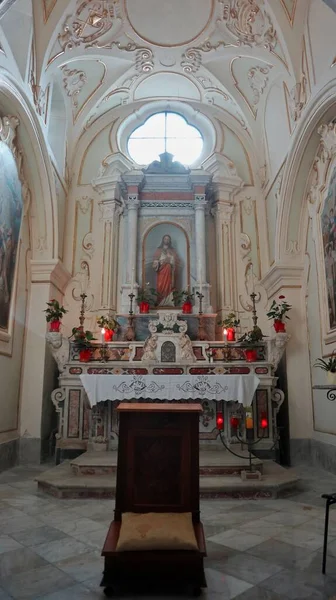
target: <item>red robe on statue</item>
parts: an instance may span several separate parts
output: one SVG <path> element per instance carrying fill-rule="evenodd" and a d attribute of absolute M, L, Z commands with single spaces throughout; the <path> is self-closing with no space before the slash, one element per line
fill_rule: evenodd
<path fill-rule="evenodd" d="M 170 247 L 166 249 L 159 248 L 155 251 L 153 259 L 153 266 L 157 273 L 157 283 L 156 290 L 158 294 L 158 299 L 159 305 L 166 298 L 168 298 L 174 289 L 175 285 L 175 273 L 178 262 L 178 256 L 173 248 Z"/>

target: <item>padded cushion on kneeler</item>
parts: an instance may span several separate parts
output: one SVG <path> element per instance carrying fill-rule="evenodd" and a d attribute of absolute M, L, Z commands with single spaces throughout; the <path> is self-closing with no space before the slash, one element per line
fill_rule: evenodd
<path fill-rule="evenodd" d="M 119 537 L 116 549 L 117 552 L 147 550 L 199 550 L 195 535 L 191 513 L 130 513 L 122 513 L 122 520 Z"/>

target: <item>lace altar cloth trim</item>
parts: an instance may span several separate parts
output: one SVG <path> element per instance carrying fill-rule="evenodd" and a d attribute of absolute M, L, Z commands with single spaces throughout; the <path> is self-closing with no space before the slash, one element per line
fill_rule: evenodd
<path fill-rule="evenodd" d="M 80 375 L 80 379 L 88 397 L 91 407 L 100 402 L 108 400 L 115 401 L 130 400 L 142 398 L 157 400 L 194 400 L 237 401 L 245 406 L 251 405 L 254 394 L 260 382 L 259 378 L 253 374 L 245 375 L 177 375 L 170 376 L 160 375 Z"/>

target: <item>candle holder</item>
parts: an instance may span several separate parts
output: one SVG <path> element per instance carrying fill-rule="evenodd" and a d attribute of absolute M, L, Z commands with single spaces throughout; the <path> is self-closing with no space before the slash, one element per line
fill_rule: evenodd
<path fill-rule="evenodd" d="M 254 424 L 253 420 L 252 407 L 247 407 L 241 412 L 243 413 L 241 417 L 236 416 L 229 420 L 234 431 L 234 435 L 240 444 L 242 450 L 246 445 L 248 453 L 248 456 L 241 455 L 233 450 L 226 441 L 223 432 L 224 426 L 219 431 L 220 439 L 225 449 L 235 456 L 242 459 L 248 460 L 248 473 L 254 473 L 253 456 L 252 451 L 254 447 L 258 445 L 265 436 L 265 434 L 269 427 L 268 419 L 266 417 L 262 418 L 258 427 L 257 428 L 258 432 L 261 429 L 262 434 L 255 437 L 254 430 Z M 274 432 L 274 442 L 269 451 L 271 451 L 275 448 L 279 441 L 279 432 L 277 427 Z M 244 421 L 245 427 L 245 439 L 242 437 L 240 427 Z"/>
<path fill-rule="evenodd" d="M 135 339 L 134 317 L 134 316 L 135 315 L 131 314 L 130 315 L 128 318 L 128 325 L 126 331 L 125 337 L 127 341 L 134 341 Z"/>
<path fill-rule="evenodd" d="M 257 295 L 254 291 L 250 296 L 252 303 L 252 319 L 254 327 L 257 327 L 258 317 L 257 318 L 256 305 L 256 301 Z"/>
<path fill-rule="evenodd" d="M 83 292 L 80 296 L 81 300 L 81 305 L 79 321 L 80 322 L 80 326 L 83 327 L 85 319 L 85 300 L 87 297 L 88 296 L 84 293 Z"/>
<path fill-rule="evenodd" d="M 201 292 L 197 291 L 196 290 L 196 295 L 199 299 L 199 315 L 201 315 L 203 314 L 202 303 L 204 296 Z"/>
<path fill-rule="evenodd" d="M 135 295 L 132 291 L 128 296 L 130 299 L 130 304 L 129 315 L 132 316 L 134 314 L 133 309 L 133 302 Z"/>
<path fill-rule="evenodd" d="M 105 343 L 104 345 L 104 342 L 100 348 L 100 361 L 103 362 L 107 362 L 109 358 L 108 349 Z"/>
<path fill-rule="evenodd" d="M 202 315 L 202 313 L 200 313 L 198 318 L 199 318 L 198 336 L 198 340 L 203 341 L 207 339 L 206 334 L 204 323 L 204 318 Z"/>

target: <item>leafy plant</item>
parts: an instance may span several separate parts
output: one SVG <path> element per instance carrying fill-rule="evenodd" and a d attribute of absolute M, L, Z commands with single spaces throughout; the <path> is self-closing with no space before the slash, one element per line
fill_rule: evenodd
<path fill-rule="evenodd" d="M 289 319 L 290 317 L 286 314 L 290 309 L 291 311 L 292 306 L 286 302 L 284 295 L 280 295 L 278 300 L 282 301 L 278 303 L 274 299 L 271 305 L 270 309 L 266 314 L 269 319 L 278 320 L 282 321 L 282 320 L 285 315 L 285 318 Z"/>
<path fill-rule="evenodd" d="M 78 326 L 80 327 L 75 327 L 72 329 L 72 333 L 69 339 L 73 338 L 74 341 L 77 346 L 82 349 L 91 347 L 91 342 L 97 338 L 94 338 L 94 337 L 92 332 L 88 330 L 84 330 L 83 326 Z"/>
<path fill-rule="evenodd" d="M 187 302 L 192 302 L 192 300 L 194 296 L 195 295 L 187 290 L 180 291 L 176 290 L 175 289 L 172 293 L 174 304 L 176 306 L 180 306 L 182 303 Z"/>
<path fill-rule="evenodd" d="M 263 334 L 261 330 L 258 326 L 254 326 L 252 330 L 244 334 L 238 341 L 243 343 L 243 344 L 252 348 L 258 346 L 265 336 Z"/>
<path fill-rule="evenodd" d="M 46 313 L 46 320 L 47 322 L 54 321 L 58 321 L 62 319 L 64 315 L 68 312 L 62 305 L 60 305 L 58 301 L 54 299 L 53 299 L 48 302 L 47 303 L 48 308 L 43 311 Z"/>
<path fill-rule="evenodd" d="M 219 325 L 226 328 L 234 328 L 238 327 L 240 323 L 240 319 L 237 319 L 235 312 L 229 313 L 225 319 L 217 323 Z"/>
<path fill-rule="evenodd" d="M 336 373 L 336 356 L 333 351 L 331 356 L 327 360 L 321 359 L 323 358 L 318 358 L 314 365 L 314 367 L 316 367 L 320 368 L 325 371 L 329 372 Z"/>
<path fill-rule="evenodd" d="M 101 316 L 97 318 L 97 323 L 100 328 L 103 328 L 108 329 L 114 331 L 118 328 L 118 323 L 113 317 L 106 315 L 108 316 Z"/>
<path fill-rule="evenodd" d="M 155 299 L 158 295 L 155 289 L 146 287 L 144 288 L 139 288 L 138 290 L 137 301 L 138 303 L 143 302 L 147 302 L 152 305 L 155 301 Z"/>

